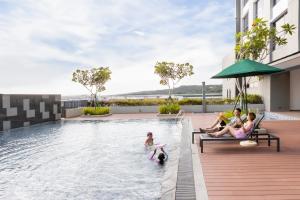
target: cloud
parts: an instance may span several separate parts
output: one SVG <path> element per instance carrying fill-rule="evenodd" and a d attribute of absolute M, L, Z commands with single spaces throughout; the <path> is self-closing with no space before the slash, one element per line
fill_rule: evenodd
<path fill-rule="evenodd" d="M 1 9 L 0 18 L 0 71 L 0 92 L 5 93 L 51 93 L 74 94 L 87 93 L 82 86 L 71 82 L 71 75 L 74 70 L 81 67 L 108 66 L 112 69 L 112 80 L 108 82 L 105 94 L 109 94 L 161 88 L 158 78 L 153 72 L 153 67 L 157 61 L 189 62 L 194 65 L 195 75 L 182 81 L 181 84 L 201 84 L 202 80 L 214 83 L 216 81 L 208 79 L 221 68 L 221 61 L 224 56 L 232 51 L 234 28 L 234 1 L 211 1 L 155 0 L 151 1 L 143 0 L 132 1 L 126 0 L 97 1 L 93 0 L 42 0 L 38 1 L 30 0 L 19 1 L 15 0 L 1 0 L 0 5 Z"/>

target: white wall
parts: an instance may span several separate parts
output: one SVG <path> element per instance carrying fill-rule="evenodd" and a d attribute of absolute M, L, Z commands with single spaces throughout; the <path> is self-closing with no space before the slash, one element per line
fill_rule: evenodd
<path fill-rule="evenodd" d="M 300 75 L 300 69 L 295 70 L 291 71 L 290 76 L 290 109 L 293 110 L 300 110 L 300 85 L 299 81 Z"/>
<path fill-rule="evenodd" d="M 231 98 L 235 98 L 236 94 L 235 79 L 223 79 L 222 90 L 222 96 L 223 98 L 227 98 L 227 91 L 230 91 L 231 95 Z M 229 66 L 233 64 L 234 64 L 235 60 L 235 55 L 236 54 L 232 53 L 223 58 L 222 63 L 222 69 L 224 69 Z"/>
<path fill-rule="evenodd" d="M 83 108 L 68 108 L 70 109 L 65 109 L 65 118 L 69 118 L 78 117 L 82 115 L 83 113 Z"/>
<path fill-rule="evenodd" d="M 287 9 L 288 9 L 288 0 L 281 0 L 273 7 L 272 12 L 272 20 L 276 19 L 278 17 Z"/>
<path fill-rule="evenodd" d="M 276 47 L 276 50 L 272 52 L 272 59 L 275 60 L 291 54 L 297 52 L 299 49 L 299 43 L 298 32 L 299 8 L 299 0 L 288 0 L 290 1 L 285 0 L 281 0 L 280 2 L 279 0 L 278 6 L 284 5 L 282 6 L 284 7 L 279 9 L 281 10 L 275 12 L 279 12 L 273 17 L 277 17 L 275 16 L 279 15 L 277 14 L 287 9 L 283 9 L 286 5 L 287 3 L 288 8 L 288 12 L 286 18 L 286 23 L 294 24 L 296 26 L 296 30 L 292 36 L 287 35 L 288 43 L 288 44 L 284 46 L 280 46 Z M 275 5 L 274 10 L 275 8 L 277 8 Z M 273 13 L 274 15 L 274 11 L 273 9 Z"/>

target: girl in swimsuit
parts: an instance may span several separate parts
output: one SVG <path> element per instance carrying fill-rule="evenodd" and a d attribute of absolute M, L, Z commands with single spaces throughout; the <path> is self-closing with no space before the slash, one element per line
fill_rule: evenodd
<path fill-rule="evenodd" d="M 153 140 L 153 136 L 152 132 L 148 132 L 147 134 L 147 138 L 144 144 L 145 144 L 146 147 L 153 146 L 154 145 Z"/>
<path fill-rule="evenodd" d="M 247 117 L 247 121 L 248 120 L 241 128 L 237 129 L 230 126 L 226 126 L 223 130 L 213 133 L 207 133 L 210 135 L 216 137 L 220 137 L 227 133 L 228 133 L 234 137 L 238 139 L 246 138 L 249 133 L 253 130 L 254 126 L 254 120 L 256 117 L 256 115 L 252 112 L 250 112 Z"/>
<path fill-rule="evenodd" d="M 156 147 L 151 157 L 149 158 L 152 160 L 153 160 L 155 155 L 157 154 L 158 155 L 155 159 L 159 164 L 163 165 L 166 160 L 168 159 L 168 155 L 167 154 L 164 150 L 163 147 L 166 145 L 160 145 Z"/>

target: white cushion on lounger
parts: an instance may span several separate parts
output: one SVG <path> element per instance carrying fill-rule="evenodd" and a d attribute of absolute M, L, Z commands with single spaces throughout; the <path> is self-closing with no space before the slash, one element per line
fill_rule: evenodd
<path fill-rule="evenodd" d="M 241 146 L 246 147 L 252 147 L 257 145 L 258 144 L 254 141 L 248 140 L 244 141 L 241 141 L 240 144 Z"/>

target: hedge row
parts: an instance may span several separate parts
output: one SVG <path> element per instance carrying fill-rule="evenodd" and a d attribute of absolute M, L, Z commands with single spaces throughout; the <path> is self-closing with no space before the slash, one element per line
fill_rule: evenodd
<path fill-rule="evenodd" d="M 107 107 L 95 107 L 97 108 L 91 107 L 85 107 L 83 110 L 84 114 L 87 115 L 103 115 L 108 114 L 110 113 L 110 109 Z"/>
<path fill-rule="evenodd" d="M 168 104 L 164 105 L 160 105 L 159 109 L 159 113 L 162 114 L 175 114 L 179 113 L 179 112 L 181 108 L 179 104 Z"/>
<path fill-rule="evenodd" d="M 169 101 L 166 99 L 111 99 L 113 100 L 106 101 L 102 101 L 98 102 L 98 105 L 103 106 L 144 106 L 163 105 L 165 104 Z M 185 105 L 202 105 L 202 99 L 196 98 L 185 98 L 180 100 L 174 99 L 173 102 L 174 104 Z M 234 104 L 235 100 L 233 99 L 224 99 L 219 98 L 215 99 L 206 99 L 206 104 L 211 105 L 213 105 Z M 263 103 L 261 96 L 257 95 L 248 95 L 247 97 L 248 103 L 253 104 L 259 104 Z"/>

